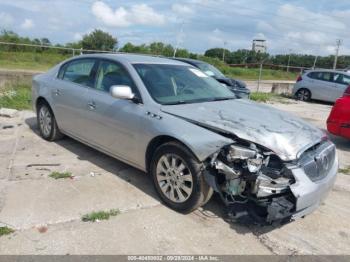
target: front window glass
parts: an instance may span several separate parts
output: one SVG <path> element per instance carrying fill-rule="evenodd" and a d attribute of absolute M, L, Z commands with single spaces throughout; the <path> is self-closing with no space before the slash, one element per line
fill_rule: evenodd
<path fill-rule="evenodd" d="M 84 85 L 91 87 L 95 86 L 94 85 L 94 74 L 93 69 L 95 62 L 95 60 L 89 59 L 85 59 L 81 60 L 77 60 L 69 63 L 65 68 L 64 74 L 62 79 L 65 80 Z"/>
<path fill-rule="evenodd" d="M 107 92 L 109 92 L 111 86 L 116 85 L 126 85 L 132 88 L 133 88 L 133 83 L 127 72 L 125 70 L 121 65 L 112 62 L 106 61 L 101 61 L 99 67 L 97 74 L 96 81 L 96 89 Z"/>
<path fill-rule="evenodd" d="M 338 73 L 339 74 L 334 74 L 334 82 L 338 83 L 339 84 L 349 85 L 350 83 L 350 77 L 346 75 Z"/>
<path fill-rule="evenodd" d="M 350 76 L 344 75 L 343 76 L 343 83 L 347 85 L 350 85 Z"/>
<path fill-rule="evenodd" d="M 225 77 L 218 69 L 213 66 L 209 64 L 203 63 L 201 63 L 197 65 L 201 70 L 209 76 L 214 77 L 212 76 L 219 78 L 223 78 Z"/>
<path fill-rule="evenodd" d="M 189 103 L 222 100 L 235 98 L 234 94 L 226 87 L 222 85 L 214 79 L 208 76 L 198 69 L 186 66 L 178 65 L 156 64 L 135 64 L 134 67 L 143 81 L 148 91 L 155 101 L 161 104 L 172 104 Z"/>

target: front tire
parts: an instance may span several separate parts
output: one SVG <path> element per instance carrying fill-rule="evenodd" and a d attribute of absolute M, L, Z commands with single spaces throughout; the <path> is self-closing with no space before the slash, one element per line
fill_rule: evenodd
<path fill-rule="evenodd" d="M 39 128 L 40 134 L 44 139 L 48 141 L 52 141 L 57 140 L 63 137 L 63 135 L 60 131 L 57 125 L 57 123 L 54 115 L 51 109 L 48 104 L 43 102 L 38 105 L 37 112 L 37 123 Z"/>
<path fill-rule="evenodd" d="M 204 180 L 201 169 L 202 165 L 187 148 L 178 143 L 171 142 L 162 145 L 157 149 L 152 159 L 150 167 L 150 172 L 152 176 L 155 188 L 158 194 L 165 204 L 171 208 L 179 212 L 188 213 L 196 209 L 207 202 L 210 198 L 213 191 Z"/>
<path fill-rule="evenodd" d="M 307 88 L 302 88 L 300 89 L 296 92 L 296 96 L 295 94 L 297 100 L 304 101 L 310 101 L 311 99 L 311 94 L 310 90 L 306 89 Z"/>

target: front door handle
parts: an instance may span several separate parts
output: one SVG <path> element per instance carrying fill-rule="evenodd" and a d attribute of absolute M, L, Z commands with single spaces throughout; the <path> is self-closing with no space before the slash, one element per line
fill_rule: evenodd
<path fill-rule="evenodd" d="M 59 96 L 61 93 L 59 89 L 56 89 L 54 92 L 55 97 L 56 96 Z"/>
<path fill-rule="evenodd" d="M 96 105 L 95 102 L 92 101 L 88 103 L 89 108 L 92 110 L 96 109 Z"/>

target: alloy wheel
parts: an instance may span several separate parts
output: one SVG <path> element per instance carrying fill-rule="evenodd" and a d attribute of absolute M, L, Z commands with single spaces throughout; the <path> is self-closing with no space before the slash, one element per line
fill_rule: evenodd
<path fill-rule="evenodd" d="M 39 122 L 40 128 L 42 132 L 45 137 L 49 137 L 52 129 L 52 117 L 51 113 L 47 107 L 46 106 L 42 106 L 39 111 Z"/>
<path fill-rule="evenodd" d="M 308 90 L 302 89 L 303 90 L 299 90 L 297 96 L 298 99 L 302 101 L 308 101 L 310 98 L 310 92 Z"/>
<path fill-rule="evenodd" d="M 190 197 L 193 190 L 193 180 L 191 172 L 184 160 L 178 156 L 174 154 L 164 154 L 159 160 L 157 164 L 156 173 L 158 184 L 163 194 L 170 200 L 177 203 L 182 203 L 186 201 Z"/>

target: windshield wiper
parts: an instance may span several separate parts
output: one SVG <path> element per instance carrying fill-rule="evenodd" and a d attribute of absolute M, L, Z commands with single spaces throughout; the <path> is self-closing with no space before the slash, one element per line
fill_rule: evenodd
<path fill-rule="evenodd" d="M 181 100 L 181 101 L 170 102 L 168 103 L 164 103 L 164 105 L 174 105 L 185 104 L 189 103 L 189 102 Z"/>
<path fill-rule="evenodd" d="M 236 99 L 236 97 L 217 97 L 219 98 L 214 98 L 208 101 L 220 101 L 229 100 Z"/>

